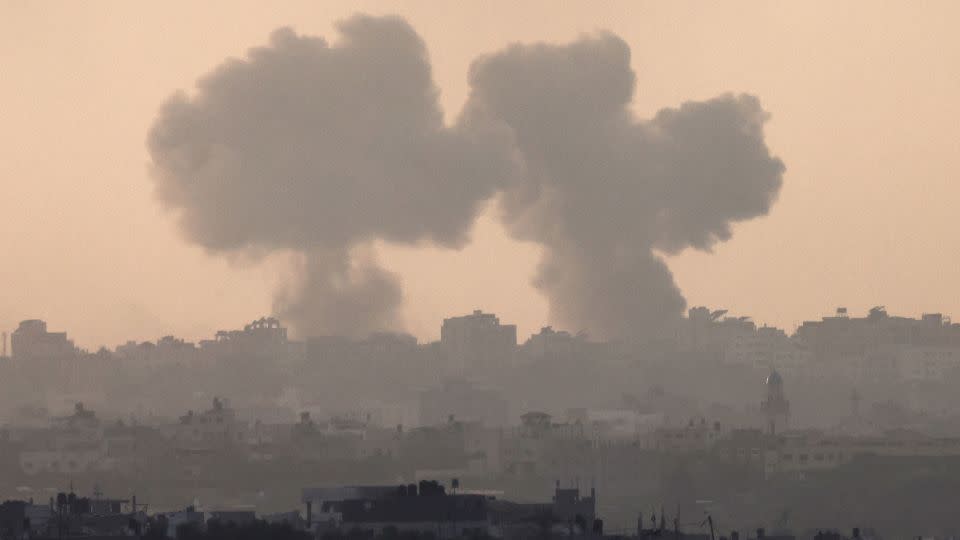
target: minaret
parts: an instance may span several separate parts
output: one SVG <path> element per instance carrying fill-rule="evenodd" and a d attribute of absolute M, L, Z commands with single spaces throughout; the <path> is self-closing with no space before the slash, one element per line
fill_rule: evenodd
<path fill-rule="evenodd" d="M 777 427 L 786 427 L 789 417 L 789 403 L 786 399 L 784 393 L 783 379 L 777 371 L 773 370 L 767 378 L 765 383 L 766 395 L 764 399 L 761 403 L 761 408 L 767 421 L 768 429 L 768 434 L 775 435 L 777 432 Z"/>

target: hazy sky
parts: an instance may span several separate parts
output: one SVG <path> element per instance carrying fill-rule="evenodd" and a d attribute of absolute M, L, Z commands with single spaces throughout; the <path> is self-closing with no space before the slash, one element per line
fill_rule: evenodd
<path fill-rule="evenodd" d="M 447 119 L 454 117 L 466 98 L 468 65 L 477 56 L 516 41 L 568 41 L 585 32 L 608 28 L 629 43 L 638 81 L 635 110 L 643 118 L 666 106 L 731 91 L 755 93 L 772 116 L 766 127 L 768 146 L 787 164 L 784 187 L 769 216 L 735 226 L 734 237 L 710 254 L 688 252 L 668 259 L 689 304 L 726 308 L 787 329 L 844 305 L 856 314 L 878 304 L 903 315 L 935 310 L 960 317 L 960 242 L 955 241 L 960 159 L 960 3 L 954 2 L 621 2 L 406 2 L 389 3 L 281 2 L 26 2 L 0 1 L 0 269 L 0 328 L 12 330 L 21 318 L 46 318 L 53 329 L 66 330 L 84 347 L 176 334 L 195 339 L 268 313 L 282 261 L 253 264 L 240 260 L 228 263 L 184 241 L 154 197 L 147 171 L 146 134 L 162 102 L 176 89 L 190 90 L 197 78 L 229 56 L 241 57 L 281 25 L 335 40 L 334 22 L 356 12 L 402 14 L 426 41 Z M 545 302 L 529 284 L 539 256 L 535 248 L 510 240 L 490 215 L 477 224 L 470 247 L 460 251 L 379 246 L 380 263 L 403 276 L 406 325 L 423 340 L 436 338 L 442 317 L 481 308 L 519 325 L 521 339 L 547 322 Z"/>

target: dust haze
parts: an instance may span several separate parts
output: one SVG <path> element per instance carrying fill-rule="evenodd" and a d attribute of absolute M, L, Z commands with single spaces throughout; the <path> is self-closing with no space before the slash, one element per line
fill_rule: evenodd
<path fill-rule="evenodd" d="M 847 308 L 841 298 L 788 329 L 686 298 L 667 263 L 675 254 L 701 252 L 705 261 L 746 222 L 776 243 L 825 240 L 809 231 L 790 239 L 767 229 L 784 189 L 797 178 L 788 145 L 764 132 L 779 109 L 752 88 L 731 88 L 640 115 L 636 106 L 665 80 L 643 64 L 672 50 L 637 51 L 629 34 L 598 30 L 568 40 L 503 42 L 464 62 L 465 99 L 457 110 L 444 110 L 426 40 L 403 16 L 354 14 L 337 23 L 328 37 L 280 26 L 234 58 L 217 55 L 183 89 L 168 88 L 148 106 L 153 119 L 137 131 L 146 141 L 148 180 L 160 221 L 214 261 L 284 262 L 268 313 L 237 314 L 235 321 L 194 341 L 172 334 L 85 349 L 74 342 L 70 329 L 28 313 L 2 334 L 0 364 L 0 540 L 126 538 L 199 540 L 476 539 L 582 538 L 620 540 L 864 540 L 959 537 L 954 500 L 960 484 L 960 324 L 941 312 L 899 313 L 882 305 Z M 470 289 L 462 268 L 434 288 L 449 313 L 434 322 L 440 339 L 424 341 L 410 334 L 405 308 L 432 300 L 407 293 L 391 248 L 460 251 L 465 258 L 490 210 L 511 243 L 534 246 L 543 256 L 530 280 L 550 309 L 538 331 L 519 334 L 514 314 L 489 312 L 490 289 L 468 291 L 480 306 L 453 309 L 451 282 Z M 157 256 L 138 243 L 137 287 L 157 287 Z M 516 264 L 507 253 L 496 252 L 477 271 Z M 215 282 L 220 300 L 251 293 Z M 759 281 L 760 271 L 715 280 L 717 289 L 736 279 Z M 204 307 L 185 292 L 181 314 Z M 863 273 L 883 271 L 883 264 L 864 256 Z M 175 256 L 166 271 L 191 264 Z M 109 307 L 84 305 L 92 318 Z M 862 196 L 863 215 L 879 212 Z M 859 246 L 851 241 L 847 255 L 860 258 Z M 23 237 L 52 252 L 28 232 Z"/>

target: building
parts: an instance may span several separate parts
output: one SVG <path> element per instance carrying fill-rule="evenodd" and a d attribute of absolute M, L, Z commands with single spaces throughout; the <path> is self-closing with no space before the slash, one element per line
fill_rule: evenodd
<path fill-rule="evenodd" d="M 49 505 L 41 505 L 35 504 L 31 501 L 10 500 L 0 503 L 0 540 L 20 540 L 26 537 L 31 538 L 37 537 L 47 532 L 48 525 L 52 516 L 52 511 Z"/>
<path fill-rule="evenodd" d="M 705 307 L 695 307 L 688 310 L 688 315 L 681 326 L 677 341 L 680 351 L 697 355 L 726 365 L 751 367 L 769 369 L 777 368 L 789 371 L 799 370 L 809 364 L 810 352 L 802 345 L 790 337 L 781 329 L 764 325 L 759 327 L 748 317 L 737 317 L 727 316 L 727 310 L 718 310 L 712 311 Z"/>
<path fill-rule="evenodd" d="M 86 409 L 82 403 L 76 403 L 72 415 L 51 419 L 51 429 L 46 432 L 38 432 L 25 441 L 19 455 L 20 468 L 26 475 L 34 475 L 42 473 L 77 474 L 106 467 L 105 457 L 107 448 L 103 427 L 93 411 Z"/>
<path fill-rule="evenodd" d="M 703 417 L 696 419 L 690 419 L 685 426 L 677 427 L 665 426 L 655 429 L 649 439 L 653 442 L 646 445 L 654 450 L 675 454 L 688 454 L 705 453 L 711 450 L 723 435 L 720 422 L 709 422 Z"/>
<path fill-rule="evenodd" d="M 186 367 L 195 367 L 202 358 L 200 351 L 194 344 L 172 336 L 164 336 L 155 343 L 149 342 L 138 343 L 131 341 L 116 347 L 115 352 L 116 357 L 128 361 L 133 365 L 139 367 L 149 367 L 153 368 L 174 365 Z"/>
<path fill-rule="evenodd" d="M 728 348 L 739 340 L 748 339 L 755 335 L 757 330 L 756 325 L 746 317 L 734 317 L 726 316 L 727 310 L 711 310 L 703 306 L 689 309 L 687 318 L 683 322 L 677 337 L 678 345 L 681 351 L 692 352 L 718 362 L 724 361 L 728 356 Z"/>
<path fill-rule="evenodd" d="M 421 425 L 427 426 L 443 424 L 453 419 L 465 422 L 478 422 L 491 428 L 507 425 L 508 404 L 497 390 L 482 389 L 463 379 L 447 379 L 438 387 L 423 391 L 419 395 L 419 418 Z"/>
<path fill-rule="evenodd" d="M 211 522 L 217 522 L 224 525 L 230 524 L 241 527 L 250 525 L 256 521 L 256 513 L 252 510 L 217 510 L 209 512 L 208 524 Z"/>
<path fill-rule="evenodd" d="M 221 330 L 216 333 L 214 340 L 204 340 L 200 342 L 200 349 L 216 358 L 246 357 L 265 358 L 270 358 L 282 361 L 286 360 L 291 350 L 291 344 L 288 340 L 287 329 L 281 326 L 277 319 L 270 317 L 256 320 L 244 326 L 243 330 Z"/>
<path fill-rule="evenodd" d="M 75 443 L 70 445 L 46 448 L 34 448 L 24 449 L 20 454 L 20 468 L 26 475 L 34 475 L 44 473 L 50 473 L 70 475 L 83 473 L 95 469 L 104 456 L 102 445 L 98 443 Z"/>
<path fill-rule="evenodd" d="M 348 500 L 375 500 L 393 495 L 399 488 L 395 485 L 373 485 L 369 486 L 340 486 L 305 488 L 301 492 L 301 500 L 305 508 L 307 528 L 312 528 L 317 524 L 327 527 L 335 526 L 340 518 L 337 508 L 339 503 Z"/>
<path fill-rule="evenodd" d="M 11 335 L 11 353 L 14 361 L 27 362 L 35 360 L 56 360 L 74 357 L 78 352 L 73 342 L 68 339 L 65 332 L 48 332 L 46 322 L 39 320 L 26 320 L 21 322 L 16 330 Z"/>
<path fill-rule="evenodd" d="M 501 500 L 490 500 L 488 504 L 490 511 L 490 529 L 495 537 L 513 539 L 570 537 L 590 537 L 591 531 L 594 537 L 602 536 L 602 521 L 596 518 L 596 492 L 592 488 L 589 496 L 581 496 L 579 488 L 561 488 L 558 481 L 552 500 L 547 503 L 519 503 Z"/>
<path fill-rule="evenodd" d="M 426 368 L 427 358 L 414 336 L 401 333 L 378 332 L 361 339 L 339 336 L 317 336 L 309 338 L 306 343 L 306 355 L 310 372 L 315 375 L 318 385 L 324 386 L 324 393 L 340 406 L 359 407 L 375 395 L 379 400 L 392 401 L 405 397 L 404 388 L 417 384 L 429 384 L 439 380 L 438 370 Z"/>
<path fill-rule="evenodd" d="M 522 361 L 527 362 L 545 360 L 549 362 L 555 362 L 559 360 L 594 360 L 600 358 L 607 358 L 610 354 L 609 344 L 590 341 L 585 333 L 573 334 L 566 331 L 558 331 L 548 326 L 541 328 L 540 332 L 530 336 L 519 349 Z"/>
<path fill-rule="evenodd" d="M 718 441 L 714 447 L 714 454 L 723 462 L 744 466 L 761 471 L 764 467 L 765 450 L 773 444 L 761 429 L 744 428 L 731 430 L 728 434 Z"/>
<path fill-rule="evenodd" d="M 808 430 L 779 434 L 775 444 L 767 447 L 764 455 L 766 475 L 787 474 L 801 477 L 805 474 L 833 469 L 860 457 L 870 456 L 888 459 L 927 459 L 931 458 L 960 457 L 960 438 L 932 437 L 905 430 L 892 430 L 876 436 L 855 436 L 833 435 L 815 430 Z"/>
<path fill-rule="evenodd" d="M 607 441 L 636 441 L 651 433 L 664 424 L 665 416 L 661 413 L 642 413 L 632 408 L 612 409 L 599 409 L 576 408 L 567 410 L 567 422 L 573 424 L 579 423 L 586 427 L 586 432 L 595 443 L 599 443 Z"/>
<path fill-rule="evenodd" d="M 801 371 L 810 364 L 811 354 L 807 349 L 791 338 L 781 329 L 768 326 L 762 326 L 749 333 L 736 334 L 725 346 L 723 354 L 724 363 L 731 365 L 744 366 L 750 366 L 763 369 L 776 369 L 791 372 Z"/>
<path fill-rule="evenodd" d="M 790 413 L 790 407 L 789 402 L 785 397 L 783 380 L 780 374 L 774 369 L 767 378 L 765 382 L 766 395 L 761 403 L 761 410 L 764 416 L 769 434 L 774 435 L 777 433 L 778 427 L 782 429 L 787 427 Z"/>
<path fill-rule="evenodd" d="M 592 489 L 590 496 L 581 496 L 579 489 L 557 487 L 552 501 L 545 503 L 520 503 L 498 500 L 493 496 L 475 493 L 448 493 L 445 487 L 434 481 L 422 481 L 417 484 L 394 486 L 365 486 L 333 488 L 317 488 L 304 490 L 303 497 L 307 507 L 307 526 L 320 534 L 329 530 L 370 535 L 375 537 L 406 533 L 426 534 L 439 539 L 479 537 L 522 538 L 542 537 L 544 532 L 559 531 L 581 535 L 596 529 L 596 494 Z"/>
<path fill-rule="evenodd" d="M 179 423 L 172 427 L 172 437 L 177 449 L 183 451 L 214 451 L 245 446 L 248 440 L 248 427 L 246 423 L 237 418 L 236 412 L 223 400 L 219 398 L 214 398 L 211 408 L 201 413 L 195 413 L 191 410 L 179 418 Z"/>
<path fill-rule="evenodd" d="M 490 517 L 487 497 L 480 495 L 420 495 L 416 493 L 412 495 L 390 497 L 371 500 L 349 500 L 341 502 L 338 508 L 340 517 L 339 528 L 345 531 L 359 530 L 369 532 L 378 537 L 391 529 L 400 533 L 432 533 L 437 539 L 478 537 L 488 532 Z"/>
<path fill-rule="evenodd" d="M 819 321 L 806 321 L 797 329 L 794 338 L 811 352 L 811 359 L 816 369 L 824 373 L 844 376 L 856 382 L 865 381 L 910 379 L 933 380 L 947 371 L 960 369 L 960 354 L 960 324 L 952 323 L 949 318 L 937 313 L 924 314 L 918 319 L 888 315 L 884 307 L 879 306 L 871 309 L 865 317 L 850 317 L 846 308 L 838 308 L 834 316 L 824 317 Z"/>
<path fill-rule="evenodd" d="M 899 378 L 905 381 L 928 382 L 943 381 L 945 377 L 957 373 L 960 368 L 960 347 L 945 345 L 908 345 L 897 348 L 894 357 L 894 364 Z"/>
<path fill-rule="evenodd" d="M 167 525 L 167 529 L 166 534 L 168 538 L 178 538 L 179 532 L 185 527 L 191 527 L 201 531 L 205 525 L 205 513 L 196 511 L 194 507 L 188 507 L 181 511 L 164 512 L 161 515 L 166 519 Z"/>
<path fill-rule="evenodd" d="M 591 466 L 591 453 L 594 446 L 593 441 L 589 438 L 586 426 L 581 423 L 555 423 L 550 415 L 539 411 L 532 411 L 521 416 L 521 425 L 507 433 L 501 443 L 502 448 L 501 466 L 506 475 L 517 477 L 536 476 L 544 478 L 572 478 L 580 476 Z"/>
<path fill-rule="evenodd" d="M 476 309 L 472 314 L 444 319 L 441 329 L 440 343 L 446 354 L 452 372 L 462 374 L 491 374 L 512 366 L 517 347 L 517 330 L 515 325 L 501 325 L 499 318 Z"/>

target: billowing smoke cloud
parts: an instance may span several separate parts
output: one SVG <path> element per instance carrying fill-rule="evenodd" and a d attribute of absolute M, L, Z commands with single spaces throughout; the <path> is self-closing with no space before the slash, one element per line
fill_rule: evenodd
<path fill-rule="evenodd" d="M 781 186 L 784 165 L 771 156 L 763 140 L 764 111 L 755 97 L 726 95 L 704 102 L 683 104 L 679 109 L 664 109 L 649 121 L 637 121 L 629 110 L 635 84 L 628 45 L 616 36 L 604 34 L 583 39 L 566 46 L 518 45 L 474 62 L 470 76 L 472 91 L 469 107 L 492 115 L 510 127 L 525 163 L 524 180 L 507 188 L 503 198 L 504 219 L 515 237 L 541 243 L 546 251 L 535 283 L 549 298 L 551 319 L 573 329 L 586 329 L 602 337 L 653 337 L 681 316 L 686 304 L 665 264 L 654 250 L 675 253 L 689 247 L 705 250 L 731 236 L 731 223 L 767 213 Z"/>
<path fill-rule="evenodd" d="M 369 249 L 362 249 L 363 253 L 348 254 L 341 251 L 315 251 L 297 258 L 294 262 L 294 277 L 289 284 L 275 293 L 274 309 L 284 320 L 291 321 L 301 335 L 327 334 L 360 337 L 377 330 L 399 330 L 403 326 L 398 312 L 403 300 L 398 277 L 377 265 Z"/>
<path fill-rule="evenodd" d="M 731 223 L 767 213 L 779 189 L 784 165 L 768 153 L 761 131 L 766 115 L 752 96 L 727 96 L 662 111 L 649 121 L 637 121 L 628 109 L 636 85 L 625 42 L 612 35 L 589 36 L 567 46 L 519 45 L 477 60 L 470 71 L 471 96 L 454 125 L 444 125 L 423 42 L 402 19 L 359 16 L 340 24 L 341 39 L 333 45 L 283 29 L 273 33 L 269 46 L 251 50 L 245 60 L 230 60 L 200 80 L 195 95 L 177 94 L 164 105 L 148 139 L 160 199 L 175 212 L 187 238 L 216 253 L 291 250 L 299 253 L 298 278 L 277 292 L 275 309 L 302 335 L 333 333 L 355 335 L 399 327 L 402 296 L 397 278 L 377 265 L 368 248 L 373 240 L 461 247 L 483 201 L 501 192 L 503 218 L 514 237 L 538 242 L 546 248 L 536 285 L 549 297 L 552 321 L 602 337 L 651 335 L 682 314 L 685 303 L 658 251 L 674 253 L 689 247 L 705 250 L 731 236 Z"/>
<path fill-rule="evenodd" d="M 410 26 L 400 19 L 357 16 L 339 24 L 341 39 L 332 47 L 320 38 L 299 36 L 289 29 L 274 31 L 269 46 L 252 49 L 245 60 L 229 60 L 199 81 L 195 95 L 175 94 L 163 107 L 148 137 L 159 199 L 176 213 L 186 237 L 214 252 L 269 253 L 278 250 L 294 250 L 302 255 L 297 278 L 277 293 L 274 309 L 301 335 L 336 334 L 359 335 L 400 326 L 398 310 L 402 297 L 397 277 L 377 266 L 372 257 L 353 257 L 374 239 L 405 243 L 426 242 L 454 248 L 462 245 L 478 210 L 510 170 L 506 137 L 463 122 L 445 127 L 424 44 Z"/>

